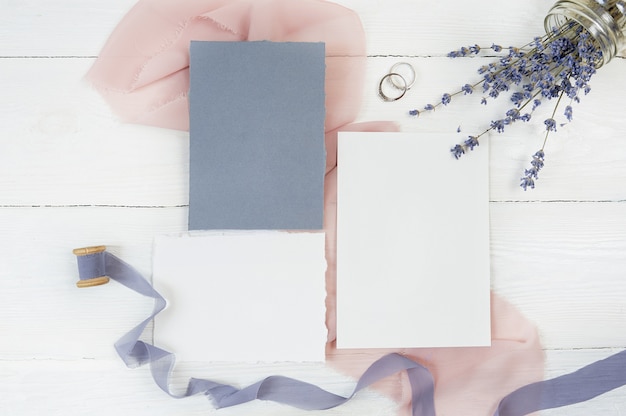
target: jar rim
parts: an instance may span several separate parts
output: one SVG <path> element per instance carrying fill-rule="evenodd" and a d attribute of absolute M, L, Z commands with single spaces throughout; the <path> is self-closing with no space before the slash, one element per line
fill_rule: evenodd
<path fill-rule="evenodd" d="M 555 28 L 561 27 L 570 21 L 574 21 L 583 27 L 593 38 L 602 52 L 602 60 L 599 64 L 599 66 L 607 63 L 623 49 L 625 38 L 622 30 L 610 12 L 607 7 L 619 8 L 622 2 L 607 2 L 603 5 L 594 0 L 559 0 L 552 7 L 547 14 L 544 20 L 544 27 L 547 33 L 551 32 Z M 617 11 L 623 15 L 623 11 L 620 9 Z"/>

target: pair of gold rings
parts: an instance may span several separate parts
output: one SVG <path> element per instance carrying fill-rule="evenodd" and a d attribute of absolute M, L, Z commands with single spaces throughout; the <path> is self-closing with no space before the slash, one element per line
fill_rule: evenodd
<path fill-rule="evenodd" d="M 390 72 L 382 77 L 379 83 L 378 92 L 383 101 L 390 102 L 396 101 L 402 98 L 410 88 L 414 85 L 416 77 L 415 70 L 412 65 L 407 62 L 398 62 L 391 67 Z"/>

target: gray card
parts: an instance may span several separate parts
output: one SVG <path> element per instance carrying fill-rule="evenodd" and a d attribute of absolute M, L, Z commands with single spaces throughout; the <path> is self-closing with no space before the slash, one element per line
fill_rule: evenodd
<path fill-rule="evenodd" d="M 321 229 L 323 212 L 323 185 L 325 165 L 324 131 L 325 103 L 324 83 L 325 75 L 325 47 L 323 43 L 225 42 L 192 41 L 190 53 L 190 179 L 189 230 L 214 229 Z"/>

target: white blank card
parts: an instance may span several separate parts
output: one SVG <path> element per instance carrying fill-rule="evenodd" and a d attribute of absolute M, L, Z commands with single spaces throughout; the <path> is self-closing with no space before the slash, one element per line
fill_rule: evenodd
<path fill-rule="evenodd" d="M 210 232 L 185 234 L 181 236 L 160 236 L 155 239 L 153 257 L 153 278 L 155 287 L 168 300 L 168 307 L 156 317 L 154 334 L 156 345 L 174 353 L 183 361 L 234 361 L 238 362 L 273 361 L 324 361 L 327 334 L 325 323 L 325 233 L 265 231 L 215 231 Z"/>
<path fill-rule="evenodd" d="M 455 160 L 450 153 L 450 137 L 446 135 L 397 133 L 340 133 L 338 147 L 337 279 L 337 348 L 388 348 L 485 346 L 490 344 L 490 293 L 488 147 L 485 143 L 459 160 Z"/>

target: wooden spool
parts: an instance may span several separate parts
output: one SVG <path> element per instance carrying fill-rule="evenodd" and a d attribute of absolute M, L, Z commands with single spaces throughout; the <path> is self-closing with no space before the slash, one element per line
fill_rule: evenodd
<path fill-rule="evenodd" d="M 105 284 L 110 280 L 108 276 L 99 276 L 91 278 L 85 279 L 81 279 L 76 283 L 77 287 L 81 288 L 97 286 Z M 95 254 L 104 252 L 107 248 L 104 246 L 93 246 L 89 247 L 78 248 L 73 250 L 73 254 L 77 256 L 83 256 Z"/>

